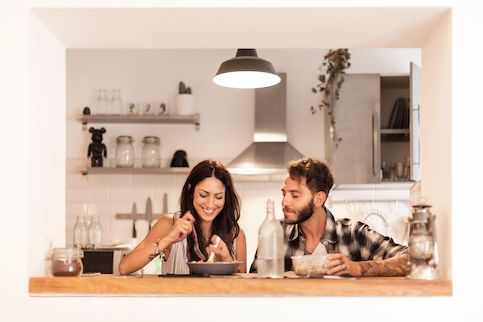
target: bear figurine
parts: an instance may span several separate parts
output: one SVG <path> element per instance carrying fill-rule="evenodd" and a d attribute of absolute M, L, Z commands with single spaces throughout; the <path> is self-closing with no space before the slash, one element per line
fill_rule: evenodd
<path fill-rule="evenodd" d="M 103 135 L 106 131 L 104 127 L 97 129 L 90 127 L 88 132 L 92 133 L 92 143 L 89 144 L 87 157 L 91 157 L 91 167 L 103 167 L 103 156 L 107 159 L 107 150 L 106 145 L 102 143 Z"/>

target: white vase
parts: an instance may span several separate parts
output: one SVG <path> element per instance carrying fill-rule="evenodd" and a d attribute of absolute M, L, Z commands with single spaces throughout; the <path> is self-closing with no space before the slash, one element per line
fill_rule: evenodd
<path fill-rule="evenodd" d="M 176 97 L 176 114 L 179 115 L 191 115 L 195 113 L 194 108 L 194 99 L 193 95 L 189 94 L 178 94 Z"/>

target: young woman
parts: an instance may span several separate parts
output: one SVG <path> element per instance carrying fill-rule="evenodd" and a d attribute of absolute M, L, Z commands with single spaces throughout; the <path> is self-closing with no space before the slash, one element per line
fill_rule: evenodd
<path fill-rule="evenodd" d="M 167 214 L 162 216 L 139 245 L 122 259 L 119 265 L 119 273 L 124 274 L 129 274 L 142 268 L 158 255 L 163 259 L 162 268 L 163 274 L 189 274 L 187 262 L 196 261 L 206 261 L 212 251 L 215 255 L 214 261 L 228 262 L 237 260 L 242 262 L 240 272 L 246 272 L 246 241 L 244 232 L 239 228 L 240 208 L 239 198 L 233 185 L 231 176 L 225 167 L 220 161 L 206 160 L 201 162 L 192 169 L 183 187 L 180 200 L 180 214 Z M 218 236 L 220 240 L 217 247 L 215 248 Z"/>

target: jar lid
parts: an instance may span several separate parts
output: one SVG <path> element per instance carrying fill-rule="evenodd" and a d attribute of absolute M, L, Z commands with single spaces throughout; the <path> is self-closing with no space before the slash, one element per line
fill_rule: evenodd
<path fill-rule="evenodd" d="M 143 139 L 143 143 L 152 143 L 159 144 L 160 142 L 160 141 L 159 137 L 155 136 L 145 136 Z"/>
<path fill-rule="evenodd" d="M 54 248 L 52 251 L 52 258 L 63 259 L 78 259 L 83 258 L 83 252 L 81 249 L 75 248 Z"/>
<path fill-rule="evenodd" d="M 132 136 L 118 136 L 116 140 L 117 143 L 132 143 L 133 141 L 133 140 Z"/>

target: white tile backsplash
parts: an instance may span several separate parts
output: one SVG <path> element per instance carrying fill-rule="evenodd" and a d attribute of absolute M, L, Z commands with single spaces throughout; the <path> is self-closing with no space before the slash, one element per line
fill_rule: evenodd
<path fill-rule="evenodd" d="M 132 180 L 131 175 L 114 175 L 116 174 L 104 175 L 93 174 L 86 176 L 87 180 L 87 184 L 100 187 L 113 187 L 120 186 L 118 187 L 126 186 L 130 186 Z"/>
<path fill-rule="evenodd" d="M 79 188 L 73 187 L 69 187 L 67 195 L 67 203 L 72 202 L 93 202 L 91 203 L 100 202 L 104 202 L 108 201 L 109 189 L 105 188 L 99 188 L 90 186 L 88 187 Z"/>
<path fill-rule="evenodd" d="M 146 186 L 141 187 L 137 187 L 133 186 L 134 187 L 113 188 L 109 190 L 109 201 L 114 202 L 123 202 L 127 201 L 136 202 L 138 211 L 142 209 L 144 210 L 144 206 L 147 198 L 149 197 L 153 198 L 153 188 Z"/>
<path fill-rule="evenodd" d="M 171 175 L 132 175 L 132 185 L 136 186 L 138 185 L 143 186 L 141 185 L 154 186 L 176 186 L 176 180 L 175 176 Z M 183 183 L 185 179 L 186 181 L 186 176 L 183 177 Z"/>

